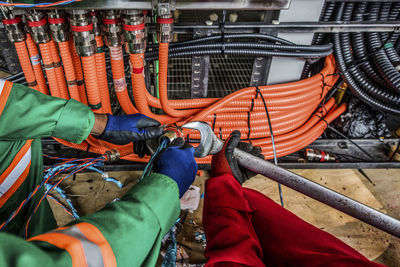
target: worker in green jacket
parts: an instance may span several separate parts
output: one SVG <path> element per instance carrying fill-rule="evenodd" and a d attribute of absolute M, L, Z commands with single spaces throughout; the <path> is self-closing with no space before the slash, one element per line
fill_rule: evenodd
<path fill-rule="evenodd" d="M 23 231 L 27 219 L 44 193 L 44 189 L 38 192 L 6 226 L 0 233 L 0 266 L 154 266 L 159 254 L 161 240 L 176 221 L 180 210 L 179 199 L 194 180 L 197 170 L 197 165 L 193 156 L 193 148 L 170 147 L 160 155 L 156 167 L 156 172 L 144 178 L 119 200 L 108 205 L 96 213 L 82 217 L 63 228 L 58 228 L 48 203 L 44 201 L 31 219 L 27 240 L 25 240 Z M 37 185 L 41 183 L 43 178 L 43 163 L 40 137 L 52 136 L 79 144 L 91 134 L 95 135 L 99 138 L 117 144 L 125 144 L 133 141 L 137 142 L 162 135 L 158 122 L 141 114 L 118 116 L 94 114 L 88 107 L 72 99 L 68 100 L 48 96 L 22 85 L 0 79 L 0 224 L 4 223 L 10 215 Z"/>

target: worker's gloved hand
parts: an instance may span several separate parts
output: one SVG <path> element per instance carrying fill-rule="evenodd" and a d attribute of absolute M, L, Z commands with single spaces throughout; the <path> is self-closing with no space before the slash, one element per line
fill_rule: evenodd
<path fill-rule="evenodd" d="M 182 143 L 178 142 L 175 144 L 178 146 L 171 146 L 161 153 L 155 164 L 154 171 L 167 176 L 174 180 L 177 184 L 179 189 L 179 197 L 181 198 L 188 189 L 195 179 L 198 168 L 198 166 L 194 158 L 194 149 L 191 145 L 181 147 Z"/>
<path fill-rule="evenodd" d="M 254 155 L 260 158 L 264 159 L 262 152 L 260 147 L 253 147 L 251 143 L 240 142 L 240 137 L 241 135 L 239 131 L 235 130 L 231 134 L 225 142 L 223 147 L 221 151 L 213 156 L 211 166 L 211 177 L 215 177 L 220 176 L 227 173 L 230 174 L 241 184 L 246 180 L 254 176 L 256 174 L 249 170 L 242 167 L 238 165 L 237 159 L 233 157 L 233 152 L 236 147 L 246 152 Z"/>
<path fill-rule="evenodd" d="M 162 135 L 163 131 L 158 121 L 148 117 L 142 114 L 136 113 L 138 114 L 115 116 L 108 114 L 108 120 L 105 129 L 102 134 L 96 137 L 102 140 L 107 141 L 114 144 L 120 145 L 124 145 L 134 141 L 136 147 L 137 153 L 140 154 L 137 143 L 146 141 L 147 139 L 157 138 Z"/>

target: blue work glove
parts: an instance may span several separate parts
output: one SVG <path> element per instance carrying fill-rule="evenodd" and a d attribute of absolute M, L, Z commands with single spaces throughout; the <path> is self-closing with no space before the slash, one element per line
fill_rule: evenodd
<path fill-rule="evenodd" d="M 179 190 L 179 197 L 181 198 L 188 189 L 195 179 L 198 168 L 198 166 L 194 158 L 194 148 L 192 147 L 180 148 L 176 146 L 172 146 L 167 148 L 164 152 L 162 152 L 157 161 L 154 170 L 157 173 L 165 175 L 169 177 L 177 183 Z"/>
<path fill-rule="evenodd" d="M 96 137 L 102 140 L 115 144 L 119 145 L 123 145 L 127 144 L 131 142 L 138 143 L 150 139 L 157 138 L 162 135 L 163 131 L 158 121 L 148 117 L 142 114 L 136 113 L 138 114 L 127 115 L 115 116 L 108 114 L 108 120 L 104 132 L 100 135 Z"/>

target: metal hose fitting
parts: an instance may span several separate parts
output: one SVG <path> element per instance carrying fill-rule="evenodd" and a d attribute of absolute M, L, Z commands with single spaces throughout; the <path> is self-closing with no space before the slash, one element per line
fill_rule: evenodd
<path fill-rule="evenodd" d="M 77 51 L 78 55 L 85 57 L 91 56 L 95 54 L 97 50 L 93 24 L 88 16 L 87 10 L 69 10 L 68 12 L 70 16 L 71 29 L 73 36 L 74 43 Z"/>
<path fill-rule="evenodd" d="M 123 27 L 124 35 L 126 42 L 126 51 L 131 54 L 135 54 L 144 53 L 146 48 L 146 29 L 144 21 L 144 16 L 140 10 L 123 10 L 121 13 L 123 21 Z"/>

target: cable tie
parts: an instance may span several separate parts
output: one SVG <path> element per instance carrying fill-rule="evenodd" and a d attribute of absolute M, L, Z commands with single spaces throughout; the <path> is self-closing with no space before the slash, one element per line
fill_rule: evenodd
<path fill-rule="evenodd" d="M 70 25 L 70 29 L 75 32 L 83 32 L 92 31 L 93 29 L 93 23 L 83 26 L 78 26 Z"/>
<path fill-rule="evenodd" d="M 214 117 L 212 127 L 212 129 L 214 132 L 217 116 L 216 118 L 216 113 L 214 113 Z"/>
<path fill-rule="evenodd" d="M 104 51 L 104 46 L 101 46 L 97 47 L 97 53 L 103 53 Z"/>
<path fill-rule="evenodd" d="M 37 21 L 33 21 L 27 20 L 28 26 L 31 27 L 37 27 L 45 25 L 47 22 L 46 16 L 45 18 L 44 16 L 41 20 Z"/>
<path fill-rule="evenodd" d="M 36 80 L 32 82 L 28 82 L 27 85 L 28 87 L 32 87 L 37 86 L 37 81 Z"/>
<path fill-rule="evenodd" d="M 383 47 L 383 49 L 393 48 L 393 43 L 391 42 L 386 43 Z"/>
<path fill-rule="evenodd" d="M 248 127 L 248 131 L 247 140 L 251 141 L 250 140 L 251 128 L 250 117 L 250 113 L 251 113 L 249 110 L 247 120 Z"/>
<path fill-rule="evenodd" d="M 102 107 L 101 102 L 97 104 L 88 104 L 89 107 L 93 110 L 97 110 L 101 108 Z"/>
<path fill-rule="evenodd" d="M 67 86 L 73 86 L 77 85 L 77 84 L 76 80 L 72 80 L 68 81 L 67 79 L 66 83 L 67 81 Z"/>
<path fill-rule="evenodd" d="M 61 24 L 66 22 L 66 19 L 64 17 L 56 18 L 50 18 L 49 16 L 48 20 L 49 24 Z"/>
<path fill-rule="evenodd" d="M 143 72 L 144 67 L 143 69 L 143 67 L 139 68 L 133 68 L 132 66 L 132 73 L 135 74 L 142 74 Z"/>
<path fill-rule="evenodd" d="M 173 18 L 162 18 L 158 17 L 157 19 L 157 23 L 162 24 L 172 24 L 173 22 Z"/>
<path fill-rule="evenodd" d="M 46 70 L 48 70 L 54 68 L 54 64 L 52 63 L 48 64 L 43 64 L 43 68 Z"/>
<path fill-rule="evenodd" d="M 79 86 L 84 85 L 84 80 L 76 80 L 76 84 Z"/>
<path fill-rule="evenodd" d="M 11 19 L 3 19 L 2 22 L 4 25 L 9 25 L 16 24 L 21 22 L 21 17 L 19 16 L 16 17 Z"/>
<path fill-rule="evenodd" d="M 103 18 L 102 20 L 103 24 L 109 25 L 112 24 L 117 24 L 121 21 L 120 20 L 116 19 L 109 19 Z"/>
<path fill-rule="evenodd" d="M 61 65 L 61 61 L 57 62 L 53 62 L 53 67 L 55 68 L 63 66 Z"/>
<path fill-rule="evenodd" d="M 123 29 L 127 31 L 137 31 L 145 29 L 145 24 L 143 23 L 135 25 L 133 25 L 123 24 Z"/>

